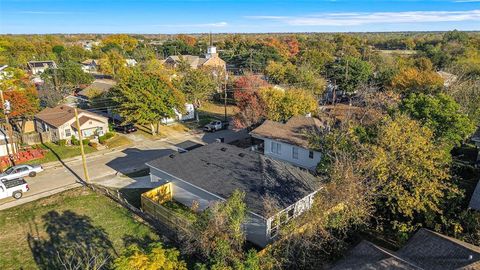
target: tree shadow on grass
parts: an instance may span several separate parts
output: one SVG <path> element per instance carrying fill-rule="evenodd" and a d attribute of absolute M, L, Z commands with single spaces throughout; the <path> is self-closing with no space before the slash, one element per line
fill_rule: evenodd
<path fill-rule="evenodd" d="M 113 256 L 117 255 L 115 250 L 104 229 L 93 225 L 91 219 L 87 216 L 83 215 L 79 215 L 71 211 L 67 211 L 60 213 L 55 211 L 51 211 L 42 216 L 46 233 L 48 237 L 38 237 L 39 233 L 36 224 L 34 232 L 28 234 L 28 243 L 38 268 L 42 270 L 51 269 L 110 269 L 113 260 Z"/>

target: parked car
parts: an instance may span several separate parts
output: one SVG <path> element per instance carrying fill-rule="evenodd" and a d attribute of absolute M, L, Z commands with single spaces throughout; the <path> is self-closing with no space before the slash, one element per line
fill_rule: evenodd
<path fill-rule="evenodd" d="M 127 134 L 129 133 L 136 132 L 137 130 L 137 128 L 132 124 L 128 124 L 124 125 L 115 125 L 114 128 L 115 131 Z"/>
<path fill-rule="evenodd" d="M 213 121 L 204 126 L 203 130 L 207 132 L 214 132 L 220 130 L 227 129 L 229 125 L 229 122 L 227 121 Z"/>
<path fill-rule="evenodd" d="M 26 165 L 21 165 L 13 166 L 9 168 L 4 172 L 0 174 L 0 180 L 7 180 L 25 177 L 27 176 L 31 177 L 35 177 L 37 173 L 39 173 L 43 171 L 43 167 L 40 165 L 28 165 L 24 164 Z"/>
<path fill-rule="evenodd" d="M 0 199 L 6 198 L 11 196 L 12 197 L 16 199 L 20 199 L 23 195 L 23 193 L 29 191 L 29 187 L 26 181 L 22 178 L 18 178 L 14 179 L 6 180 L 1 180 L 0 183 Z"/>

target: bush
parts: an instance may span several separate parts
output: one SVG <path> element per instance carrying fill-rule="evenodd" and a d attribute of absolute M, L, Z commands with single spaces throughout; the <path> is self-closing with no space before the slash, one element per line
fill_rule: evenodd
<path fill-rule="evenodd" d="M 72 135 L 71 140 L 71 144 L 74 145 L 79 145 L 79 141 L 76 137 Z"/>
<path fill-rule="evenodd" d="M 82 142 L 84 146 L 87 145 L 89 145 L 90 141 L 89 139 L 83 139 Z"/>
<path fill-rule="evenodd" d="M 62 147 L 66 145 L 66 139 L 62 139 L 60 140 L 59 140 L 55 143 L 59 146 L 63 146 Z"/>
<path fill-rule="evenodd" d="M 98 140 L 99 140 L 99 143 L 103 144 L 109 139 L 115 136 L 116 135 L 112 132 L 108 132 L 104 135 L 100 136 Z"/>

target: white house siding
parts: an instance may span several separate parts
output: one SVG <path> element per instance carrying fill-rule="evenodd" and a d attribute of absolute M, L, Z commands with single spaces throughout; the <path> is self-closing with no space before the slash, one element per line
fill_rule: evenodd
<path fill-rule="evenodd" d="M 62 125 L 58 127 L 54 127 L 44 122 L 39 119 L 35 119 L 36 127 L 37 132 L 52 131 L 54 137 L 53 141 L 64 139 L 70 139 L 72 135 L 76 136 L 78 139 L 78 134 L 72 126 L 76 127 L 75 117 L 71 119 Z M 82 112 L 77 116 L 79 117 L 86 116 L 93 119 L 97 119 L 98 121 L 91 120 L 84 123 L 81 127 L 82 132 L 82 136 L 87 137 L 95 135 L 95 133 L 101 129 L 102 131 L 102 135 L 108 132 L 108 119 L 102 116 L 89 114 Z"/>
<path fill-rule="evenodd" d="M 264 140 L 264 154 L 270 157 L 286 161 L 294 165 L 308 169 L 315 168 L 321 159 L 321 153 L 313 150 L 313 158 L 310 158 L 309 155 L 310 150 L 289 144 L 282 142 L 269 139 L 265 138 L 261 138 Z M 280 144 L 280 152 L 275 151 L 276 147 L 272 153 L 272 143 L 276 143 Z M 294 148 L 298 149 L 298 157 L 296 160 L 293 156 Z"/>
<path fill-rule="evenodd" d="M 187 206 L 190 207 L 195 200 L 199 205 L 199 209 L 204 210 L 213 203 L 219 201 L 223 201 L 223 199 L 218 196 L 174 177 L 164 172 L 151 167 L 150 168 L 151 182 L 158 182 L 159 185 L 163 184 L 167 182 L 171 182 L 173 187 L 172 191 L 174 200 Z M 266 219 L 265 219 L 250 212 L 247 217 L 247 222 L 243 225 L 246 232 L 247 240 L 260 246 L 263 247 L 268 244 Z"/>

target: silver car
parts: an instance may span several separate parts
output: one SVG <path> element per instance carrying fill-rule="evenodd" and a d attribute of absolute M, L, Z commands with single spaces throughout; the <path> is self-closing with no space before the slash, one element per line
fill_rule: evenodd
<path fill-rule="evenodd" d="M 0 179 L 1 181 L 5 180 L 9 180 L 18 178 L 27 177 L 25 176 L 35 177 L 37 173 L 39 173 L 43 171 L 43 167 L 40 165 L 28 165 L 24 164 L 26 165 L 21 165 L 13 166 L 7 169 L 4 173 L 0 174 Z"/>

